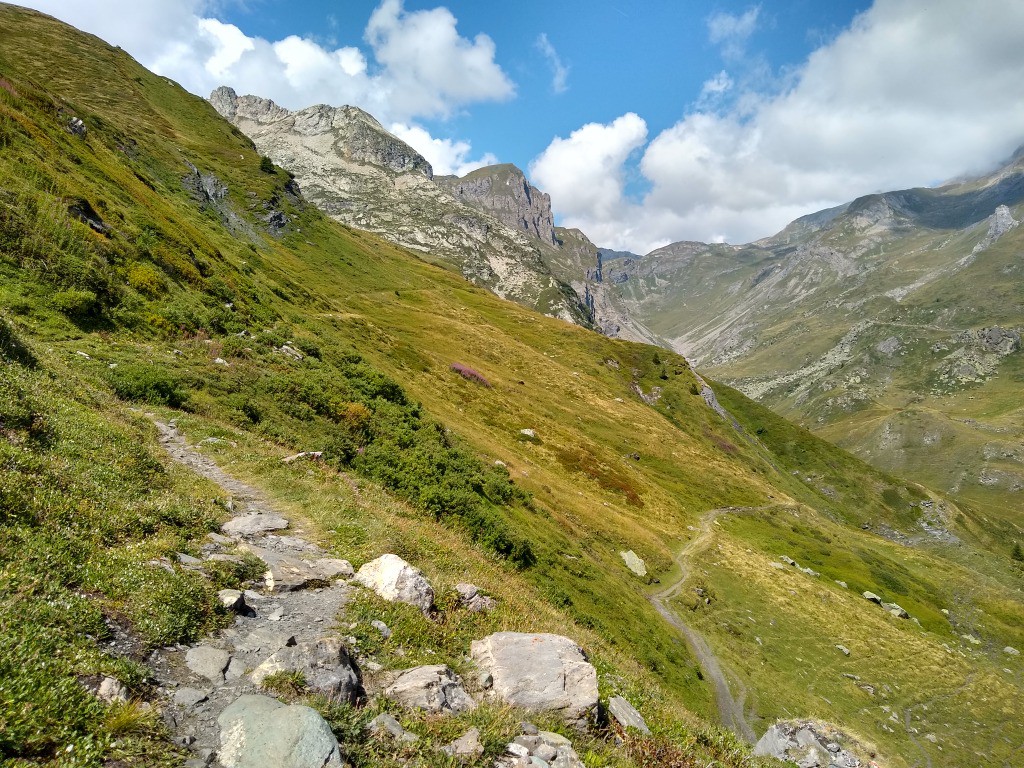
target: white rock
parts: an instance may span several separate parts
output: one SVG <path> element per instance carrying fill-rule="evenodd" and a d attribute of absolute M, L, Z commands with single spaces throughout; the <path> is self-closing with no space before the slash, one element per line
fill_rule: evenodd
<path fill-rule="evenodd" d="M 433 607 L 434 593 L 433 589 L 422 573 L 397 555 L 386 554 L 363 565 L 355 576 L 355 581 L 372 590 L 386 600 L 404 602 L 418 607 L 426 614 Z"/>
<path fill-rule="evenodd" d="M 551 634 L 535 633 L 498 632 L 471 644 L 471 656 L 483 672 L 490 673 L 493 679 L 491 693 L 506 703 L 534 711 L 555 711 L 570 719 L 575 719 L 596 709 L 598 698 L 597 674 L 593 666 L 587 662 L 580 647 L 571 639 Z"/>
<path fill-rule="evenodd" d="M 403 707 L 441 714 L 455 714 L 476 709 L 476 703 L 468 694 L 463 687 L 461 679 L 445 665 L 427 665 L 400 671 L 393 680 L 384 690 L 385 695 L 396 700 Z"/>

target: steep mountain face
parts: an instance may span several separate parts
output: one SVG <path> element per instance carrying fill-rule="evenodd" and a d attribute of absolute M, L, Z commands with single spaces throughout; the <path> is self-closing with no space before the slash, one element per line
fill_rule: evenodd
<path fill-rule="evenodd" d="M 570 322 L 589 325 L 589 313 L 577 295 L 552 276 L 543 259 L 536 234 L 543 232 L 543 206 L 550 222 L 550 205 L 545 194 L 526 193 L 539 206 L 535 215 L 519 209 L 514 195 L 487 194 L 490 204 L 482 208 L 465 203 L 435 181 L 430 164 L 407 144 L 388 132 L 372 117 L 358 108 L 317 105 L 293 113 L 259 96 L 240 96 L 225 86 L 211 93 L 210 103 L 254 142 L 262 153 L 295 175 L 306 197 L 338 222 L 374 233 L 452 267 L 465 277 L 499 295 Z M 493 213 L 501 212 L 508 220 L 529 222 L 533 229 L 507 224 Z"/>
<path fill-rule="evenodd" d="M 435 177 L 435 181 L 448 190 L 459 200 L 471 206 L 487 212 L 513 229 L 521 231 L 548 246 L 557 246 L 550 196 L 529 184 L 521 170 L 510 163 L 476 169 L 464 177 L 446 176 Z"/>
<path fill-rule="evenodd" d="M 916 189 L 866 196 L 846 205 L 801 218 L 773 237 L 742 246 L 677 243 L 621 264 L 615 298 L 623 312 L 644 322 L 671 346 L 742 391 L 886 469 L 917 477 L 1005 519 L 1024 504 L 1024 413 L 1018 396 L 1024 370 L 1019 338 L 1024 329 L 1024 227 L 1024 162 L 1019 155 L 993 174 L 932 189 Z"/>

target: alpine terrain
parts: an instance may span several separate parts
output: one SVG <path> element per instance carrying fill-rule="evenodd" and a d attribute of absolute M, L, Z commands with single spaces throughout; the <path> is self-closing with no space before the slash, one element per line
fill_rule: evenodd
<path fill-rule="evenodd" d="M 345 106 L 291 111 L 220 88 L 209 102 L 141 66 L 122 50 L 37 12 L 0 4 L 0 584 L 0 762 L 6 765 L 151 766 L 774 766 L 1011 766 L 1024 759 L 1024 569 L 1006 550 L 1014 521 L 947 492 L 943 473 L 919 472 L 909 448 L 894 473 L 865 462 L 707 374 L 726 376 L 781 409 L 812 406 L 816 431 L 887 417 L 909 437 L 900 413 L 920 413 L 953 429 L 1013 442 L 1016 296 L 1000 277 L 1016 269 L 1019 208 L 985 190 L 1011 188 L 1014 176 L 857 202 L 749 248 L 685 245 L 639 259 L 598 250 L 582 232 L 553 227 L 552 202 L 509 165 L 443 179 L 367 114 Z M 718 306 L 697 311 L 698 294 L 658 297 L 652 269 L 700 270 Z M 774 323 L 752 335 L 733 306 L 741 293 L 771 288 L 778 300 L 757 309 Z M 980 285 L 1007 312 L 973 325 L 967 304 Z M 775 346 L 812 372 L 781 385 L 786 368 L 757 361 Z M 841 388 L 827 399 L 812 366 L 827 355 L 849 356 L 819 380 Z M 908 406 L 895 394 L 923 377 L 928 384 Z M 663 339 L 688 350 L 701 370 L 679 352 L 641 342 Z M 819 296 L 829 284 L 851 291 L 838 303 Z M 859 301 L 857 333 L 842 326 Z"/>

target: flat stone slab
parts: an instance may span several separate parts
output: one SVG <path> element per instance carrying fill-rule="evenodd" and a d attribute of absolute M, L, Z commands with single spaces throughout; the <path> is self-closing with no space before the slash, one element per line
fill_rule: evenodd
<path fill-rule="evenodd" d="M 302 589 L 311 584 L 322 584 L 330 581 L 344 571 L 343 561 L 322 558 L 314 561 L 308 561 L 295 556 L 263 548 L 250 544 L 243 544 L 240 548 L 253 554 L 265 563 L 267 570 L 264 578 L 268 592 L 289 592 Z"/>
<path fill-rule="evenodd" d="M 265 513 L 258 513 L 236 517 L 221 526 L 222 533 L 235 537 L 248 536 L 254 536 L 286 528 L 290 525 L 286 519 L 277 515 Z"/>
<path fill-rule="evenodd" d="M 500 632 L 471 643 L 471 656 L 483 672 L 489 673 L 492 677 L 491 694 L 511 705 L 534 711 L 555 711 L 570 719 L 576 719 L 596 709 L 598 701 L 598 684 L 596 670 L 586 660 L 581 648 L 571 639 L 553 634 Z"/>
<path fill-rule="evenodd" d="M 623 728 L 627 729 L 632 728 L 645 735 L 650 735 L 650 731 L 642 715 L 624 698 L 620 696 L 614 696 L 609 699 L 608 710 L 612 716 Z"/>
<path fill-rule="evenodd" d="M 189 649 L 186 654 L 185 661 L 187 667 L 196 674 L 209 680 L 216 685 L 224 683 L 224 673 L 230 663 L 231 655 L 228 651 L 204 645 L 200 645 Z"/>

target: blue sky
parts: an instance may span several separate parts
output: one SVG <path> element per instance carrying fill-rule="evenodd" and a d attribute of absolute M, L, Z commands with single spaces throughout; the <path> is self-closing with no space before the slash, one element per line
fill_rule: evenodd
<path fill-rule="evenodd" d="M 614 0 L 496 3 L 473 0 L 316 0 L 23 0 L 120 46 L 145 65 L 205 97 L 218 84 L 273 99 L 292 110 L 320 102 L 359 105 L 426 156 L 440 173 L 461 172 L 496 161 L 516 163 L 550 195 L 559 223 L 580 228 L 601 246 L 644 252 L 676 240 L 746 242 L 775 233 L 796 217 L 873 192 L 937 183 L 947 178 L 989 169 L 1024 142 L 1024 3 L 1019 0 L 763 0 L 759 2 L 688 0 L 629 3 Z"/>

